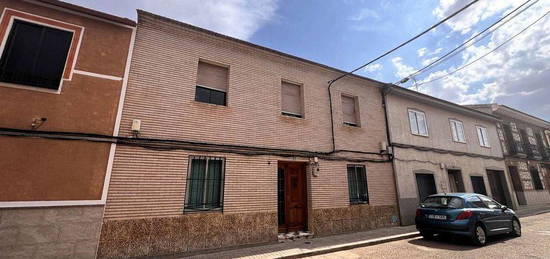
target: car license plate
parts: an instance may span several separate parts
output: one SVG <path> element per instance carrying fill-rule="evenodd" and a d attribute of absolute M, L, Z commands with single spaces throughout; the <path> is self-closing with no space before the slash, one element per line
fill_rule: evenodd
<path fill-rule="evenodd" d="M 445 220 L 447 219 L 447 216 L 445 215 L 439 215 L 429 214 L 426 216 L 430 219 Z"/>

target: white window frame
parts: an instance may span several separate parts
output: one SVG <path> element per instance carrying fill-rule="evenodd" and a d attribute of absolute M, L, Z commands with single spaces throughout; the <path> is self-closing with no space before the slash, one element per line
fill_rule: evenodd
<path fill-rule="evenodd" d="M 421 111 L 413 109 L 408 109 L 408 113 L 407 113 L 409 120 L 409 125 L 411 133 L 411 134 L 415 135 L 428 137 L 429 136 L 429 132 L 427 120 L 425 113 Z M 426 130 L 425 134 L 420 133 L 420 125 L 418 121 L 418 115 L 419 115 L 423 116 L 424 126 Z M 416 131 L 413 127 L 413 121 L 411 121 L 411 113 L 414 114 L 414 123 L 416 127 Z"/>
<path fill-rule="evenodd" d="M 449 119 L 451 132 L 451 135 L 454 142 L 462 143 L 466 143 L 466 139 L 464 131 L 464 127 L 463 122 L 455 119 Z M 458 127 L 456 126 L 460 125 L 461 127 L 462 140 L 459 136 L 460 136 Z"/>
<path fill-rule="evenodd" d="M 480 146 L 490 148 L 490 143 L 487 128 L 483 126 L 476 126 L 476 133 L 477 133 Z"/>

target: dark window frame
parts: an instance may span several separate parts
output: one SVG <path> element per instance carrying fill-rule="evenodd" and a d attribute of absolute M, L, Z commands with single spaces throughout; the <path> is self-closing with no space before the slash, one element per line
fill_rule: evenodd
<path fill-rule="evenodd" d="M 368 182 L 368 176 L 367 171 L 365 165 L 357 164 L 350 164 L 346 166 L 347 170 L 348 186 L 349 199 L 350 205 L 363 204 L 369 204 Z M 361 182 L 360 175 L 362 172 L 364 180 L 364 185 L 362 185 Z M 350 169 L 353 169 L 353 172 L 350 172 Z M 358 171 L 358 169 L 362 169 L 362 171 Z M 364 193 L 361 192 L 364 191 Z"/>
<path fill-rule="evenodd" d="M 60 91 L 69 56 L 73 42 L 74 34 L 73 30 L 51 26 L 45 24 L 14 18 L 11 26 L 6 33 L 6 42 L 0 57 L 0 82 L 37 90 L 55 92 Z M 5 69 L 7 66 L 14 67 L 10 60 L 16 59 L 23 60 L 18 56 L 14 57 L 14 52 L 20 52 L 32 46 L 21 47 L 17 42 L 25 39 L 17 37 L 17 33 L 23 33 L 26 26 L 28 34 L 32 34 L 31 29 L 38 30 L 39 35 L 33 35 L 38 38 L 37 46 L 32 45 L 35 52 L 33 57 L 26 57 L 32 64 L 27 64 L 26 71 L 18 71 Z M 54 45 L 60 49 L 52 49 L 52 40 L 61 41 Z M 48 69 L 43 68 L 48 66 Z"/>
<path fill-rule="evenodd" d="M 188 169 L 186 180 L 186 190 L 185 197 L 184 212 L 216 211 L 223 211 L 225 177 L 226 161 L 224 157 L 204 156 L 189 156 Z M 208 179 L 210 161 L 221 161 L 219 176 L 219 178 Z M 208 203 L 208 193 L 210 185 L 216 184 L 217 180 L 217 185 L 219 194 L 218 201 L 211 203 L 213 204 Z M 205 160 L 204 177 L 200 179 L 200 173 L 195 173 L 192 171 L 196 162 Z M 202 196 L 201 203 L 194 203 L 189 200 L 193 199 Z M 197 191 L 197 194 L 192 194 L 194 188 L 202 188 L 202 191 Z M 192 179 L 193 174 L 198 179 Z M 201 194 L 196 197 L 192 195 L 197 195 Z M 216 192 L 215 188 L 212 192 Z M 191 182 L 195 180 L 195 183 Z"/>
<path fill-rule="evenodd" d="M 223 106 L 227 106 L 227 93 L 224 91 L 219 90 L 200 85 L 196 85 L 195 94 L 195 101 L 199 102 L 206 103 Z M 221 94 L 219 93 L 223 94 L 223 101 L 219 102 L 213 100 L 213 94 Z M 208 97 L 204 98 L 200 96 L 199 90 L 203 92 L 208 94 Z"/>

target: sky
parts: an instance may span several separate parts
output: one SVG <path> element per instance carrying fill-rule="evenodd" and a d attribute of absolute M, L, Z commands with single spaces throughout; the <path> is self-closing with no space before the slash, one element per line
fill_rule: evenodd
<path fill-rule="evenodd" d="M 141 9 L 287 53 L 347 71 L 357 68 L 388 50 L 409 39 L 467 4 L 470 0 L 299 0 L 77 0 L 65 1 L 136 20 L 136 9 Z M 532 6 L 484 38 L 441 64 L 413 77 L 401 86 L 460 104 L 497 103 L 507 105 L 546 120 L 550 122 L 550 14 L 545 17 L 509 42 L 490 54 L 486 54 L 518 33 L 550 10 L 550 0 L 531 0 Z M 525 0 L 481 0 L 469 8 L 408 45 L 356 73 L 379 81 L 395 83 L 450 51 L 522 4 Z M 454 71 L 484 55 L 485 57 L 458 71 Z M 449 72 L 454 73 L 439 80 Z"/>

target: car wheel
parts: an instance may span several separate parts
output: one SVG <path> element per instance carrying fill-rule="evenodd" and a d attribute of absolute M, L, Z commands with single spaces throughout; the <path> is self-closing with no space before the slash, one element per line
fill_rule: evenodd
<path fill-rule="evenodd" d="M 479 246 L 483 246 L 486 244 L 487 238 L 486 232 L 482 225 L 479 224 L 475 226 L 474 232 L 472 238 L 473 243 Z"/>
<path fill-rule="evenodd" d="M 512 232 L 510 234 L 515 237 L 520 237 L 521 235 L 521 226 L 518 220 L 517 219 L 513 219 L 512 224 Z"/>
<path fill-rule="evenodd" d="M 434 234 L 433 232 L 425 231 L 420 231 L 420 235 L 425 239 L 430 240 L 434 239 Z"/>

